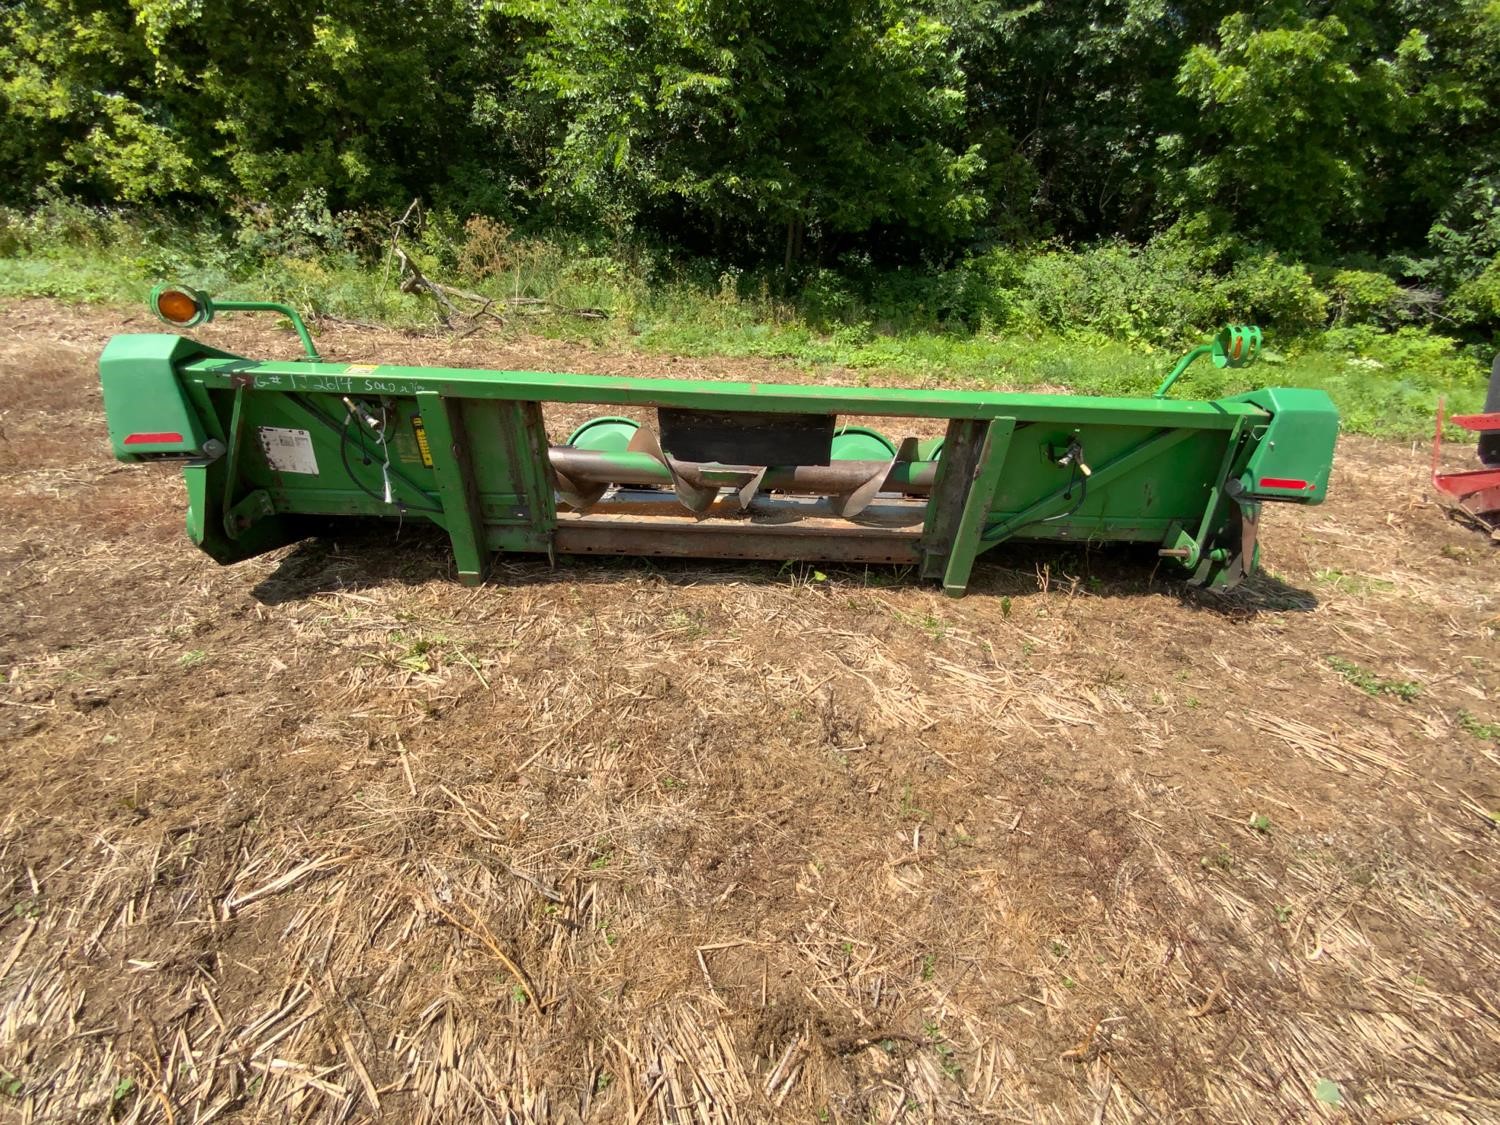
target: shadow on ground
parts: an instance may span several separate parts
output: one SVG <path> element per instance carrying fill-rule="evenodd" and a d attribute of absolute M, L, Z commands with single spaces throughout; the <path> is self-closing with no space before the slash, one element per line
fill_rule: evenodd
<path fill-rule="evenodd" d="M 969 587 L 970 597 L 1021 597 L 1050 590 L 1075 590 L 1097 596 L 1133 597 L 1177 592 L 1189 607 L 1239 619 L 1263 612 L 1309 612 L 1319 605 L 1316 595 L 1261 572 L 1234 590 L 1197 590 L 1165 572 L 1154 550 L 1134 545 L 1109 545 L 1083 548 L 1020 544 L 981 558 Z M 391 584 L 418 585 L 433 581 L 457 581 L 445 534 L 427 526 L 394 530 L 386 524 L 344 524 L 337 534 L 324 534 L 298 543 L 251 593 L 265 605 L 278 605 L 333 591 L 348 591 Z M 897 589 L 937 589 L 908 566 L 602 556 L 559 557 L 554 563 L 537 556 L 501 556 L 495 558 L 486 584 L 523 585 L 603 585 L 650 575 L 670 584 L 721 585 L 791 583 Z"/>

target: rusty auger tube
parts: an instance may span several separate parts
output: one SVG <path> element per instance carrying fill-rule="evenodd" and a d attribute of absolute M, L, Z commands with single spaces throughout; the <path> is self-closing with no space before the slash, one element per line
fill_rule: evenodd
<path fill-rule="evenodd" d="M 552 446 L 548 457 L 553 468 L 575 482 L 630 485 L 671 486 L 671 469 L 648 454 L 631 452 L 609 453 L 581 450 L 565 446 Z M 786 491 L 837 495 L 857 489 L 886 463 L 872 461 L 843 461 L 824 466 L 767 467 L 762 487 Z M 882 490 L 913 495 L 929 495 L 935 478 L 937 462 L 896 462 L 885 478 Z M 676 462 L 680 475 L 701 487 L 730 487 L 745 477 L 760 472 L 760 466 L 740 466 L 686 462 Z"/>

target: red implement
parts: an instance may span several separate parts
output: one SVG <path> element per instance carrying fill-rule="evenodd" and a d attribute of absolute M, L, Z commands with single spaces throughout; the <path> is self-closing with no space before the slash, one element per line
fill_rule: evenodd
<path fill-rule="evenodd" d="M 1440 492 L 1454 499 L 1462 509 L 1492 531 L 1500 531 L 1500 467 L 1442 473 L 1439 468 L 1444 418 L 1444 403 L 1440 398 L 1432 457 L 1432 476 L 1434 487 Z M 1455 416 L 1450 419 L 1455 425 L 1484 435 L 1500 434 L 1500 412 Z M 1485 443 L 1481 440 L 1480 461 L 1484 462 Z"/>

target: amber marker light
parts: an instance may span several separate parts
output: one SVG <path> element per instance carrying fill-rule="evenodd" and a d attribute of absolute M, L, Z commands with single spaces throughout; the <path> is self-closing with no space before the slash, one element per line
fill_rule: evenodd
<path fill-rule="evenodd" d="M 162 285 L 154 288 L 151 299 L 151 307 L 159 319 L 178 327 L 189 328 L 207 322 L 212 317 L 212 308 L 204 296 L 193 290 L 180 286 Z"/>

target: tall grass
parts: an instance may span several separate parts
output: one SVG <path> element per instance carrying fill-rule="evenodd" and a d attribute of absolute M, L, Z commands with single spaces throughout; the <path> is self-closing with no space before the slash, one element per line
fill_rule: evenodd
<path fill-rule="evenodd" d="M 1087 394 L 1149 394 L 1177 354 L 1221 320 L 1259 311 L 1272 321 L 1262 364 L 1235 372 L 1196 365 L 1173 394 L 1209 399 L 1270 383 L 1324 388 L 1336 400 L 1349 431 L 1399 438 L 1426 436 L 1439 394 L 1457 411 L 1480 410 L 1489 357 L 1421 326 L 1361 322 L 1322 327 L 1329 299 L 1295 268 L 1262 259 L 1217 278 L 1193 266 L 1180 248 L 1138 250 L 1117 245 L 1077 252 L 997 253 L 942 271 L 811 270 L 790 293 L 778 276 L 675 263 L 633 252 L 604 255 L 554 240 L 520 238 L 487 220 L 472 220 L 464 230 L 430 228 L 406 244 L 428 273 L 488 296 L 540 298 L 561 309 L 604 309 L 606 320 L 584 320 L 565 314 L 513 316 L 507 329 L 690 356 L 756 356 L 786 360 L 810 369 L 830 366 L 899 377 L 929 385 L 1064 389 Z M 309 313 L 405 328 L 435 328 L 440 321 L 431 299 L 400 292 L 382 228 L 312 215 L 227 229 L 178 217 L 101 212 L 54 200 L 29 214 L 0 213 L 0 297 L 48 296 L 71 301 L 136 304 L 156 281 L 174 279 L 226 297 L 284 299 Z"/>

